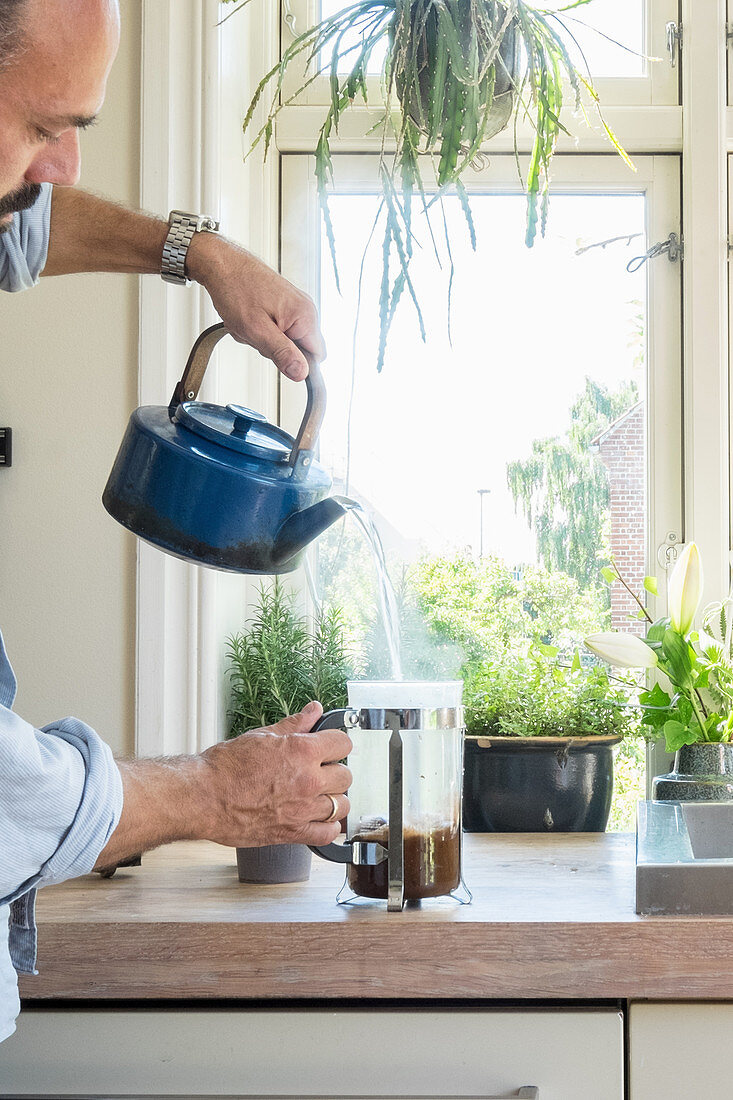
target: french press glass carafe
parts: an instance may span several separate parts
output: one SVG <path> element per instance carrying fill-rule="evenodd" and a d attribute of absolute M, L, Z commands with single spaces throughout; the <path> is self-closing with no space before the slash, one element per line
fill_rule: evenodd
<path fill-rule="evenodd" d="M 363 898 L 387 899 L 389 911 L 400 911 L 405 902 L 450 895 L 467 902 L 471 897 L 462 881 L 461 797 L 463 768 L 463 733 L 462 682 L 387 682 L 357 681 L 348 683 L 348 708 L 326 713 L 316 728 L 346 728 L 354 746 L 347 760 L 353 776 L 345 842 L 312 848 L 321 857 L 348 865 L 346 881 L 337 899 L 342 902 Z"/>

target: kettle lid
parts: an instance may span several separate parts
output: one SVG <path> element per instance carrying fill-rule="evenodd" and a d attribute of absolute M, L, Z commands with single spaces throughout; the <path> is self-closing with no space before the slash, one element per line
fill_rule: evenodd
<path fill-rule="evenodd" d="M 205 438 L 231 450 L 262 460 L 272 462 L 286 462 L 295 444 L 294 438 L 282 429 L 272 424 L 259 412 L 234 404 L 224 407 L 205 402 L 185 401 L 176 408 L 173 419 L 182 426 Z"/>

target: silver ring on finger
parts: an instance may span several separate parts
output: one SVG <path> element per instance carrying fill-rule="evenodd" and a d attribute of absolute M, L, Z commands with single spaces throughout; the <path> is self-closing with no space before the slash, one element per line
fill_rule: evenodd
<path fill-rule="evenodd" d="M 328 797 L 332 804 L 332 810 L 329 816 L 325 819 L 325 823 L 330 823 L 335 821 L 338 819 L 339 811 L 339 804 L 337 798 L 331 794 L 327 794 L 326 797 Z"/>

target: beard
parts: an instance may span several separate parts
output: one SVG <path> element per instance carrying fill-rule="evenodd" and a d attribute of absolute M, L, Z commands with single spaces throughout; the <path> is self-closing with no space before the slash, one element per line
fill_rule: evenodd
<path fill-rule="evenodd" d="M 41 184 L 26 184 L 0 198 L 0 216 L 14 213 L 31 208 L 37 200 L 41 192 Z M 5 232 L 12 226 L 12 220 L 4 225 L 0 225 L 0 233 Z"/>

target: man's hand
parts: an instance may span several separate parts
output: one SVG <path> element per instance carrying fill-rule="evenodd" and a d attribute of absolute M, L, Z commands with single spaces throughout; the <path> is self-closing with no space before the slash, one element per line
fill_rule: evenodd
<path fill-rule="evenodd" d="M 275 843 L 302 843 L 320 845 L 332 842 L 340 835 L 340 821 L 348 814 L 349 802 L 345 794 L 351 784 L 352 774 L 344 764 L 334 762 L 347 756 L 352 747 L 350 738 L 340 730 L 309 731 L 323 712 L 319 703 L 312 703 L 300 713 L 269 727 L 248 732 L 230 741 L 218 743 L 204 752 L 202 758 L 210 772 L 209 786 L 217 800 L 211 804 L 212 815 L 206 838 L 225 845 L 242 846 Z M 329 795 L 333 795 L 338 805 L 336 821 L 327 821 L 335 810 Z"/>
<path fill-rule="evenodd" d="M 280 371 L 294 381 L 304 380 L 308 372 L 308 361 L 304 352 L 319 362 L 326 356 L 325 344 L 320 331 L 316 306 L 308 296 L 252 254 L 227 239 L 203 232 L 196 234 L 189 248 L 187 266 L 189 276 L 203 285 L 210 294 L 215 309 L 234 338 L 253 347 L 266 357 L 272 360 Z"/>
<path fill-rule="evenodd" d="M 251 731 L 229 741 L 219 743 L 197 755 L 119 763 L 124 789 L 123 811 L 119 824 L 97 860 L 97 868 L 111 867 L 126 857 L 174 840 L 205 839 L 233 847 L 280 843 L 328 844 L 340 835 L 340 822 L 351 808 L 346 794 L 352 778 L 348 767 L 335 762 L 347 756 L 353 746 L 349 737 L 340 730 L 311 731 L 323 711 L 319 703 L 310 703 L 303 711 L 270 727 Z M 332 794 L 337 803 L 336 820 L 330 821 L 333 810 Z"/>

